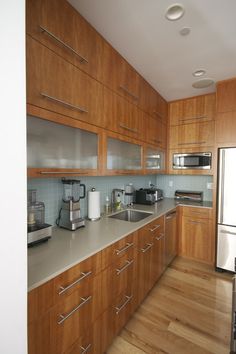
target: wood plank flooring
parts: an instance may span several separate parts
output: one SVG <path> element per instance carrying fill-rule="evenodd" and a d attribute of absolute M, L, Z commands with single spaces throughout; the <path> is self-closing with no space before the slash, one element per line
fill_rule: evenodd
<path fill-rule="evenodd" d="M 178 257 L 174 261 L 164 274 L 119 335 L 114 341 L 106 354 L 141 354 L 145 353 L 166 354 L 229 354 L 231 311 L 231 295 L 232 287 L 231 280 L 232 276 L 225 273 L 218 273 L 210 266 Z"/>

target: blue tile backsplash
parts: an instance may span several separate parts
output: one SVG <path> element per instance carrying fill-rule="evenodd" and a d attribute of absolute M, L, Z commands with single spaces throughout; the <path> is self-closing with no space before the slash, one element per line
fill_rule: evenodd
<path fill-rule="evenodd" d="M 187 176 L 165 175 L 150 175 L 148 176 L 122 176 L 100 177 L 85 177 L 81 178 L 81 183 L 85 183 L 87 191 L 94 187 L 101 192 L 101 210 L 102 212 L 105 204 L 105 199 L 108 194 L 110 200 L 111 198 L 111 192 L 113 188 L 124 188 L 125 185 L 132 182 L 136 190 L 142 187 L 148 187 L 150 182 L 154 184 L 159 188 L 164 189 L 164 197 L 173 197 L 176 189 L 203 191 L 204 193 L 204 200 L 212 200 L 212 191 L 207 189 L 207 183 L 212 182 L 212 176 Z M 61 179 L 49 178 L 51 179 L 28 179 L 28 189 L 37 189 L 37 200 L 45 202 L 45 221 L 50 224 L 54 225 L 60 209 L 63 191 Z M 87 217 L 87 198 L 81 200 L 81 214 L 83 217 Z M 169 187 L 169 181 L 173 181 L 173 186 Z"/>

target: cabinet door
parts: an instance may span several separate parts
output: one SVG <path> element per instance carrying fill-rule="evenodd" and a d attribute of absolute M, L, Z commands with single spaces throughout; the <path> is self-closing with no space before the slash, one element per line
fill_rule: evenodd
<path fill-rule="evenodd" d="M 199 146 L 199 147 L 204 146 L 213 146 L 214 144 L 215 133 L 214 126 L 214 122 L 205 122 L 201 123 L 184 124 L 180 126 L 171 126 L 169 136 L 169 148 L 182 148 L 186 146 L 192 147 Z"/>
<path fill-rule="evenodd" d="M 153 173 L 164 172 L 165 168 L 165 151 L 159 148 L 150 146 L 145 146 L 144 153 L 145 165 L 146 173 Z"/>
<path fill-rule="evenodd" d="M 27 103 L 76 119 L 100 126 L 106 126 L 103 120 L 102 109 L 102 102 L 103 92 L 102 87 L 99 83 L 88 76 L 72 65 L 67 62 L 50 50 L 31 38 L 27 36 Z"/>
<path fill-rule="evenodd" d="M 126 135 L 140 140 L 144 140 L 144 136 L 143 117 L 141 111 L 137 107 L 113 92 L 108 89 L 104 88 L 104 113 L 105 121 L 109 123 L 107 128 L 124 135 Z"/>
<path fill-rule="evenodd" d="M 154 238 L 154 244 L 152 249 L 151 260 L 151 271 L 150 288 L 153 287 L 162 274 L 165 268 L 165 235 L 163 227 L 162 227 L 156 234 Z"/>
<path fill-rule="evenodd" d="M 107 142 L 107 173 L 111 172 L 114 173 L 122 173 L 123 170 L 126 174 L 128 171 L 136 171 L 142 169 L 142 152 L 141 145 L 135 144 L 122 140 L 112 138 L 108 137 Z"/>
<path fill-rule="evenodd" d="M 166 133 L 167 135 L 166 125 L 162 123 L 159 119 L 155 119 L 143 113 L 144 115 L 144 124 L 146 128 L 146 140 L 148 143 L 157 145 L 165 149 L 166 147 Z"/>
<path fill-rule="evenodd" d="M 140 77 L 138 73 L 122 58 L 120 54 L 113 49 L 109 44 L 104 41 L 103 46 L 102 69 L 102 75 L 101 80 L 105 85 L 124 97 L 134 104 L 138 104 L 139 98 L 139 93 Z"/>
<path fill-rule="evenodd" d="M 205 219 L 189 217 L 182 217 L 182 229 L 180 247 L 180 251 L 181 255 L 190 258 L 209 263 L 212 263 L 213 257 L 212 253 L 214 248 L 213 242 L 212 231 L 212 219 Z"/>
<path fill-rule="evenodd" d="M 167 122 L 168 109 L 168 105 L 166 101 L 156 92 L 155 93 L 155 104 L 154 109 L 152 113 L 152 116 L 155 118 L 161 119 L 162 122 L 166 124 Z"/>
<path fill-rule="evenodd" d="M 165 216 L 165 263 L 167 267 L 170 264 L 177 254 L 177 218 L 176 211 L 172 211 Z"/>
<path fill-rule="evenodd" d="M 169 109 L 170 125 L 178 125 L 197 122 L 201 122 L 213 120 L 215 119 L 215 94 L 207 94 L 209 95 L 204 95 L 192 98 L 177 101 L 169 103 Z"/>
<path fill-rule="evenodd" d="M 98 70 L 100 66 L 99 62 L 102 55 L 102 39 L 97 33 L 67 1 L 63 0 L 36 0 L 26 0 L 27 12 L 27 26 L 26 24 L 27 33 L 71 63 L 94 77 L 99 77 Z"/>
<path fill-rule="evenodd" d="M 223 81 L 217 84 L 217 111 L 218 113 L 222 113 L 236 111 L 236 79 L 233 79 L 229 80 Z"/>
<path fill-rule="evenodd" d="M 217 114 L 216 127 L 216 142 L 219 147 L 234 147 L 236 143 L 236 109 L 235 111 L 223 113 L 219 113 Z"/>

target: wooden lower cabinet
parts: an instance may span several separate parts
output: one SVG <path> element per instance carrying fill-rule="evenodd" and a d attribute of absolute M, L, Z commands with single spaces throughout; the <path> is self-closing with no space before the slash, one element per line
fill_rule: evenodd
<path fill-rule="evenodd" d="M 186 212 L 185 210 L 187 207 L 182 207 L 181 226 L 179 248 L 179 253 L 181 256 L 193 259 L 211 264 L 213 264 L 214 260 L 214 243 L 215 243 L 213 235 L 213 221 L 209 213 L 207 218 L 207 214 L 201 213 L 197 214 L 197 209 L 201 209 L 196 207 L 196 214 L 193 209 L 193 211 Z M 210 208 L 205 211 L 209 212 Z"/>

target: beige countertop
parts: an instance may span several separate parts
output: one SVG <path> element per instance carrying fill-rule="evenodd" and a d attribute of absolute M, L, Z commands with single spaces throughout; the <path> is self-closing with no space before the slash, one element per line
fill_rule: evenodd
<path fill-rule="evenodd" d="M 28 249 L 28 290 L 31 290 L 51 279 L 80 262 L 135 231 L 141 228 L 152 221 L 156 218 L 161 216 L 173 209 L 178 205 L 198 206 L 212 208 L 212 202 L 194 203 L 189 203 L 177 202 L 173 199 L 169 198 L 165 198 L 164 200 L 150 206 L 146 205 L 135 205 L 133 209 L 151 212 L 154 213 L 139 222 L 128 222 L 115 219 L 104 216 L 98 221 L 92 221 L 86 220 L 84 228 L 80 228 L 74 232 L 56 227 L 53 230 L 52 236 L 49 241 Z"/>

